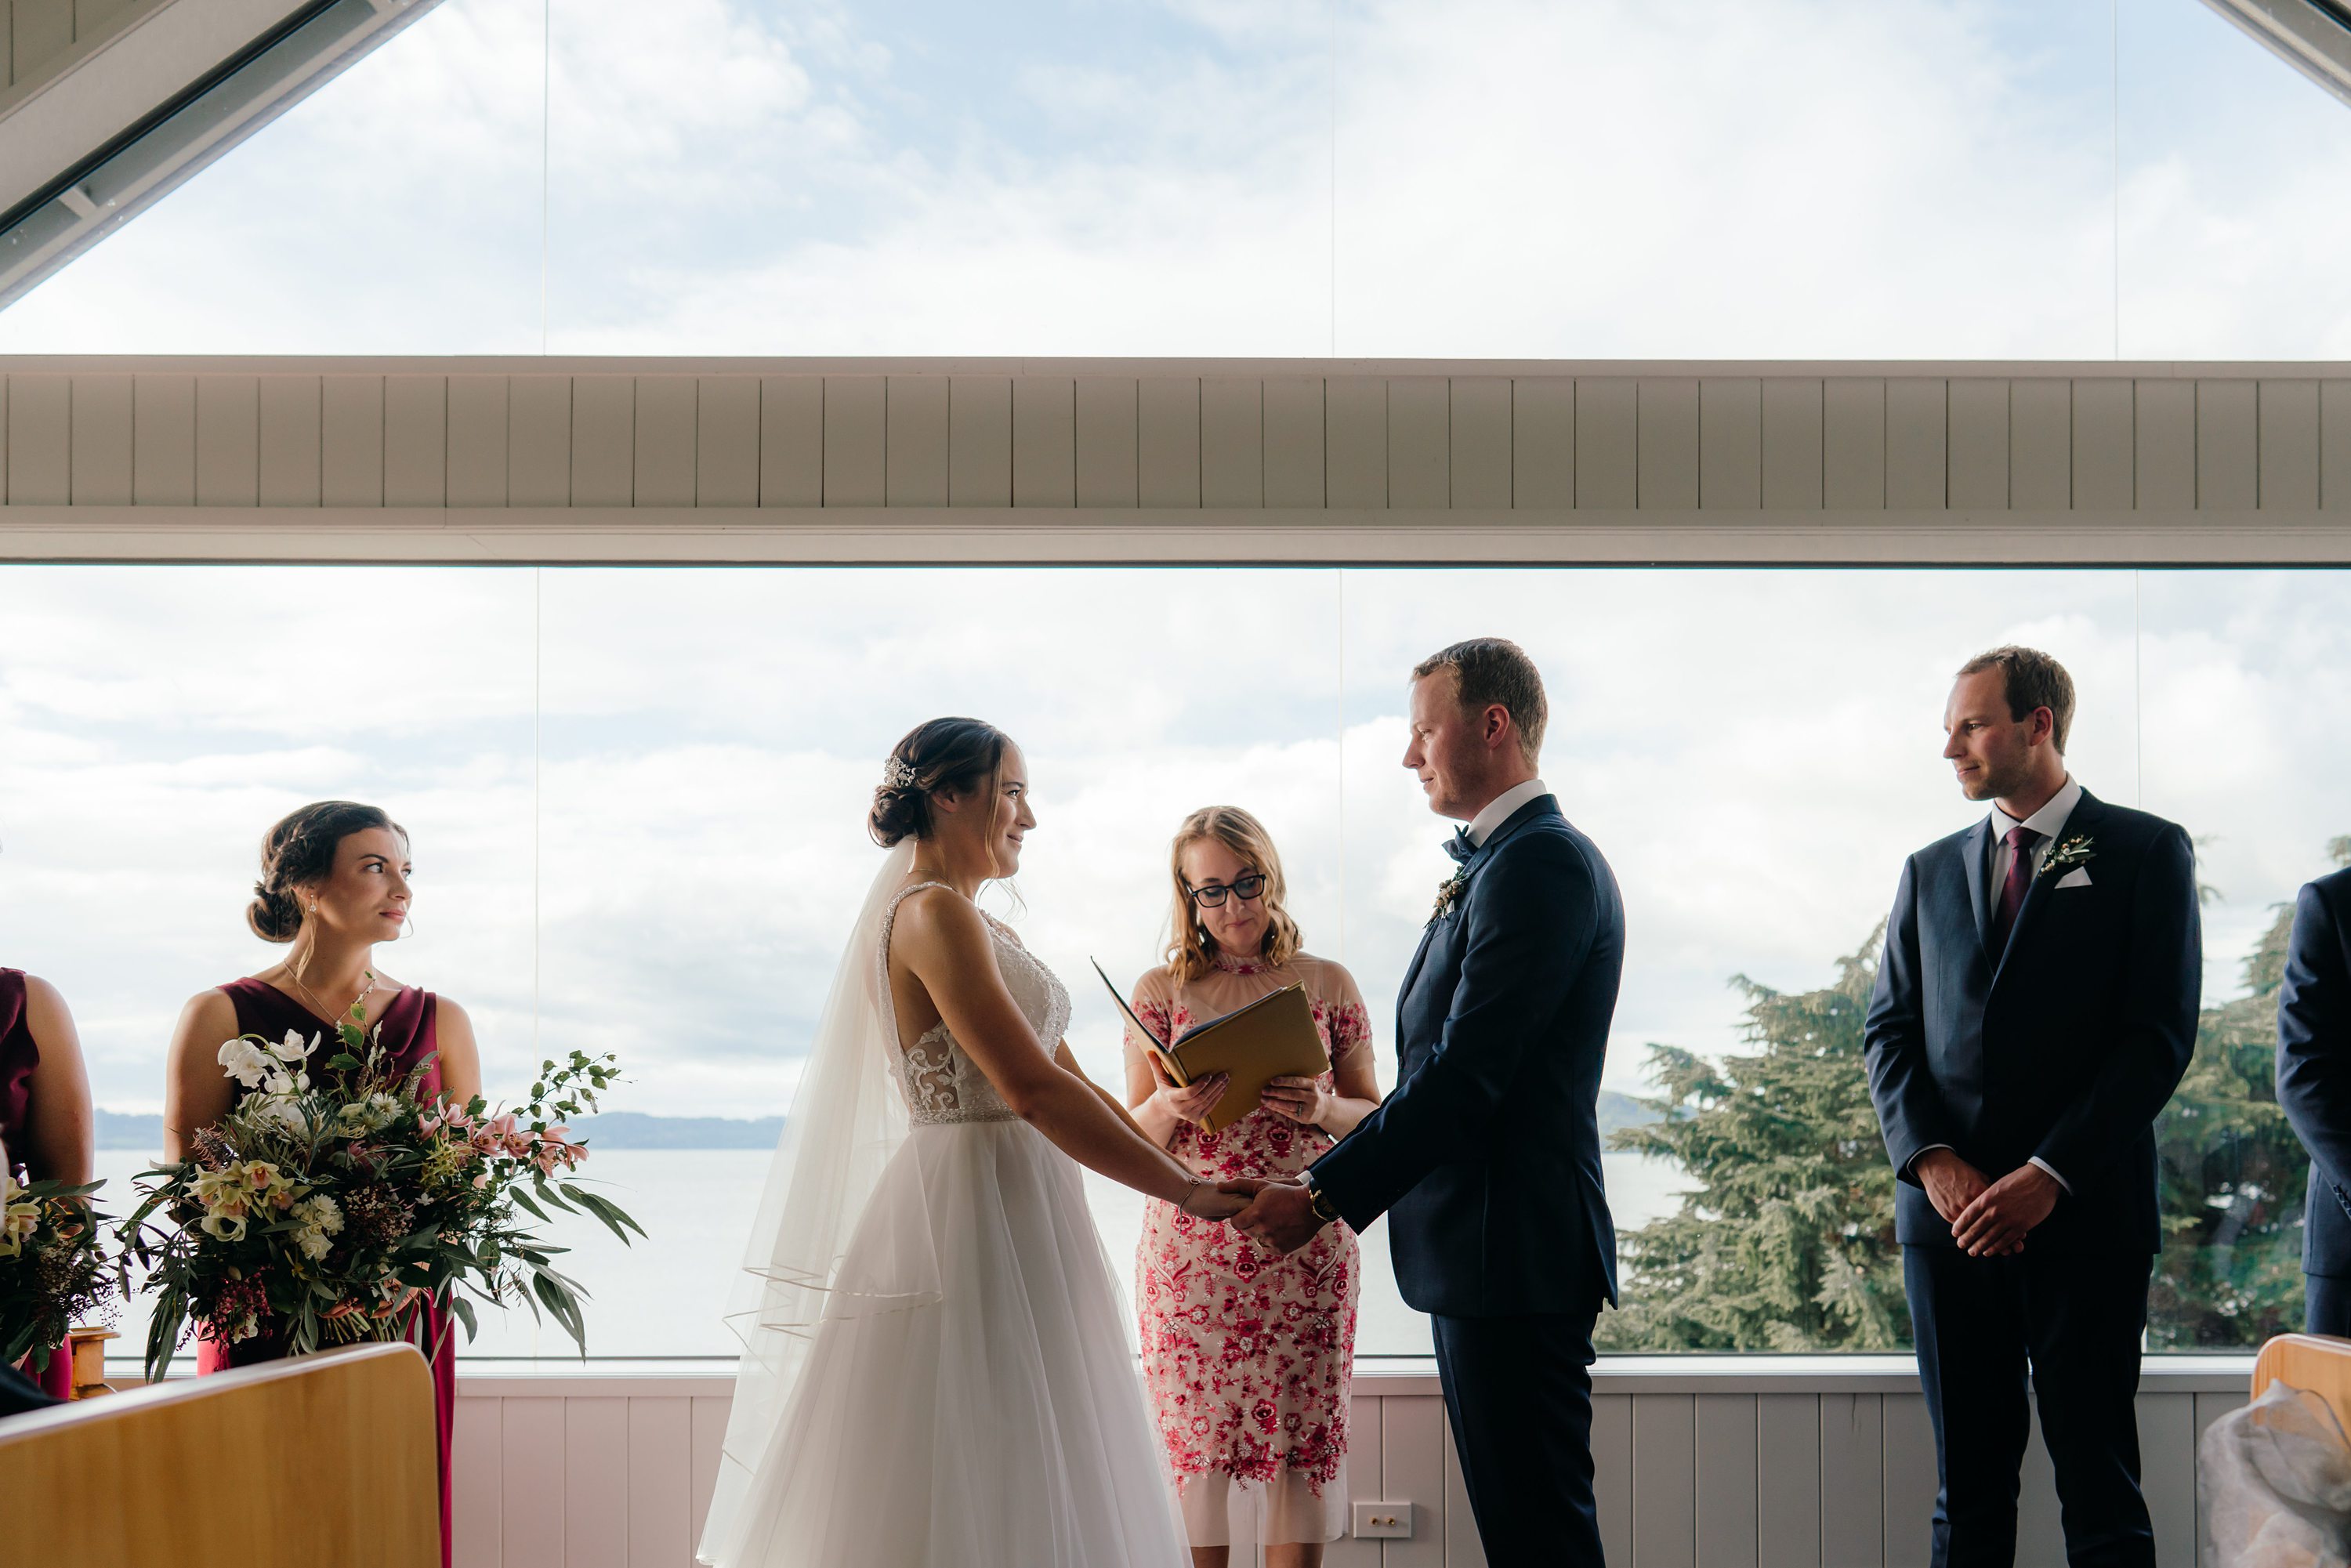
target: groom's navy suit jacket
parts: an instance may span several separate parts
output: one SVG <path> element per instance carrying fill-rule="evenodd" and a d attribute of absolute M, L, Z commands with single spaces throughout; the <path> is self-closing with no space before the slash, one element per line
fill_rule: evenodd
<path fill-rule="evenodd" d="M 2188 1067 L 2193 1049 L 2201 985 L 2200 924 L 2190 841 L 2180 827 L 2147 813 L 2106 804 L 2084 792 L 2058 840 L 2089 839 L 2088 885 L 2059 887 L 2067 873 L 2052 868 L 2031 883 L 2004 952 L 1991 949 L 1992 838 L 1988 819 L 1911 855 L 1899 883 L 1865 1035 L 1870 1087 L 1897 1183 L 1896 1239 L 1906 1247 L 1955 1245 L 1910 1166 L 1923 1151 L 1944 1144 L 1994 1181 L 2038 1156 L 2072 1189 L 2032 1236 L 2033 1247 L 2152 1253 L 2160 1248 L 2154 1123 Z"/>
<path fill-rule="evenodd" d="M 2334 1279 L 2351 1276 L 2351 869 L 2310 882 L 2298 895 L 2279 1001 L 2276 1093 L 2279 1103 L 2311 1156 L 2305 1212 L 2304 1271 Z"/>
<path fill-rule="evenodd" d="M 1414 1309 L 1448 1318 L 1589 1312 L 1615 1298 L 1614 1231 L 1604 1196 L 1595 1103 L 1624 956 L 1624 912 L 1614 875 L 1594 843 L 1565 821 L 1554 796 L 1541 795 L 1507 818 L 1462 864 L 1466 891 L 1426 932 L 1400 991 L 1397 1023 L 1400 1082 L 1384 1103 L 1311 1167 L 1316 1185 L 1356 1231 L 1387 1213 L 1396 1281 Z"/>

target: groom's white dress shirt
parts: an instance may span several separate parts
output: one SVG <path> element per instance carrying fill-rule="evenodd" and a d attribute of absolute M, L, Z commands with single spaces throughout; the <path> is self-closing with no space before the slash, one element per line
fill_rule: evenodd
<path fill-rule="evenodd" d="M 1550 792 L 1541 778 L 1534 778 L 1512 787 L 1492 800 L 1474 816 L 1465 831 L 1472 848 L 1481 847 L 1485 840 L 1512 814 L 1528 802 Z"/>

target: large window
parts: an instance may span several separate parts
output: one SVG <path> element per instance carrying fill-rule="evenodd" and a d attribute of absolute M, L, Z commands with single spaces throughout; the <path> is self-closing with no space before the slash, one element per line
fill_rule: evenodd
<path fill-rule="evenodd" d="M 2270 1098 L 2265 955 L 2279 908 L 2351 829 L 2340 791 L 2351 641 L 2351 575 L 2337 571 L 1479 570 L 462 569 L 0 566 L 0 956 L 57 980 L 78 1009 L 110 1138 L 99 1163 L 119 1193 L 152 1149 L 164 1040 L 186 996 L 273 960 L 241 922 L 261 830 L 302 800 L 340 794 L 384 804 L 413 831 L 419 869 L 418 935 L 381 957 L 392 975 L 461 998 L 477 1020 L 492 1093 L 514 1094 L 545 1050 L 576 1044 L 622 1053 L 630 1077 L 607 1108 L 660 1118 L 735 1118 L 731 1130 L 664 1120 L 612 1131 L 590 1163 L 653 1232 L 633 1254 L 590 1228 L 575 1238 L 599 1355 L 724 1354 L 718 1314 L 773 1142 L 745 1121 L 783 1113 L 840 938 L 876 863 L 862 816 L 886 747 L 922 717 L 967 711 L 1002 723 L 1029 751 L 1041 824 L 1007 915 L 1073 988 L 1072 1045 L 1092 1073 L 1117 1081 L 1117 1034 L 1086 960 L 1131 978 L 1164 941 L 1165 841 L 1184 810 L 1221 800 L 1259 811 L 1282 845 L 1309 947 L 1348 964 L 1373 1004 L 1384 1085 L 1395 1078 L 1390 1001 L 1446 862 L 1437 821 L 1397 763 L 1410 664 L 1456 637 L 1499 631 L 1521 640 L 1545 670 L 1553 708 L 1543 775 L 1610 857 L 1627 897 L 1630 954 L 1606 1071 L 1607 1119 L 1636 1144 L 1606 1159 L 1636 1310 L 1604 1322 L 1617 1348 L 1861 1349 L 1903 1343 L 1902 1321 L 1740 1315 L 1759 1270 L 1847 1267 L 1898 1305 L 1883 1169 L 1839 997 L 1865 980 L 1871 940 L 1907 852 L 1972 819 L 1937 754 L 1949 674 L 1970 652 L 2012 637 L 2055 652 L 2082 688 L 2070 762 L 2092 791 L 2174 817 L 2198 837 L 2208 887 L 2204 1040 L 2166 1128 L 2167 1249 L 2152 1333 L 2162 1346 L 2249 1345 L 2297 1314 L 2302 1161 Z M 1677 1162 L 1661 1132 L 1726 1110 L 1676 1063 L 1771 1087 L 1802 1067 L 1829 1092 L 1784 1098 L 1799 1155 L 1777 1188 L 1733 1154 Z M 1834 1244 L 1785 1248 L 1705 1277 L 1722 1311 L 1659 1312 L 1641 1277 L 1710 1226 L 1768 1232 L 1827 1191 Z M 1378 1234 L 1369 1239 L 1361 1353 L 1426 1354 L 1427 1327 L 1396 1298 Z M 1096 1182 L 1094 1208 L 1116 1270 L 1130 1270 L 1141 1200 Z M 565 1354 L 569 1343 L 518 1314 L 490 1322 L 473 1354 Z M 1684 1198 L 1738 1187 L 1769 1224 Z M 1678 1081 L 1685 1121 L 1654 1119 Z"/>
<path fill-rule="evenodd" d="M 676 0 L 657 9 L 610 0 L 450 0 L 0 318 L 0 351 L 1215 355 L 2250 359 L 2351 356 L 2351 112 L 2196 0 L 1764 0 L 1712 7 L 1485 0 L 1443 6 L 1346 0 L 1230 5 L 1173 0 L 1019 0 L 1001 5 Z"/>

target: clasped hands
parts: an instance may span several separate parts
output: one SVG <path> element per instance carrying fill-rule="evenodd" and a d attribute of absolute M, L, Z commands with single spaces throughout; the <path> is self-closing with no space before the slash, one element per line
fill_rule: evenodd
<path fill-rule="evenodd" d="M 1304 1248 L 1327 1223 L 1314 1214 L 1311 1196 L 1301 1183 L 1242 1177 L 1212 1184 L 1202 1182 L 1178 1207 L 1197 1218 L 1222 1221 L 1263 1244 L 1288 1254 Z"/>
<path fill-rule="evenodd" d="M 1914 1162 L 1913 1169 L 1936 1210 L 1951 1227 L 1954 1241 L 1971 1257 L 1991 1257 L 2022 1253 L 2027 1233 L 2049 1217 L 2062 1190 L 2055 1179 L 2039 1166 L 2026 1163 L 1994 1182 L 1949 1147 L 1926 1152 Z"/>

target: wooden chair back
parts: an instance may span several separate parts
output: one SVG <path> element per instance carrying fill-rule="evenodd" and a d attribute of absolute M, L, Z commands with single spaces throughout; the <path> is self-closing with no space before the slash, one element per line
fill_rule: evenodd
<path fill-rule="evenodd" d="M 2252 1381 L 2251 1396 L 2258 1400 L 2273 1382 L 2283 1381 L 2291 1387 L 2316 1394 L 2326 1401 L 2347 1434 L 2351 1434 L 2351 1340 L 2289 1333 L 2272 1338 L 2259 1352 Z"/>
<path fill-rule="evenodd" d="M 436 1440 L 432 1378 L 423 1356 L 405 1343 L 372 1343 L 197 1378 L 185 1378 L 0 1420 L 0 1467 L 11 1502 L 0 1542 L 0 1568 L 439 1568 L 440 1541 Z"/>

